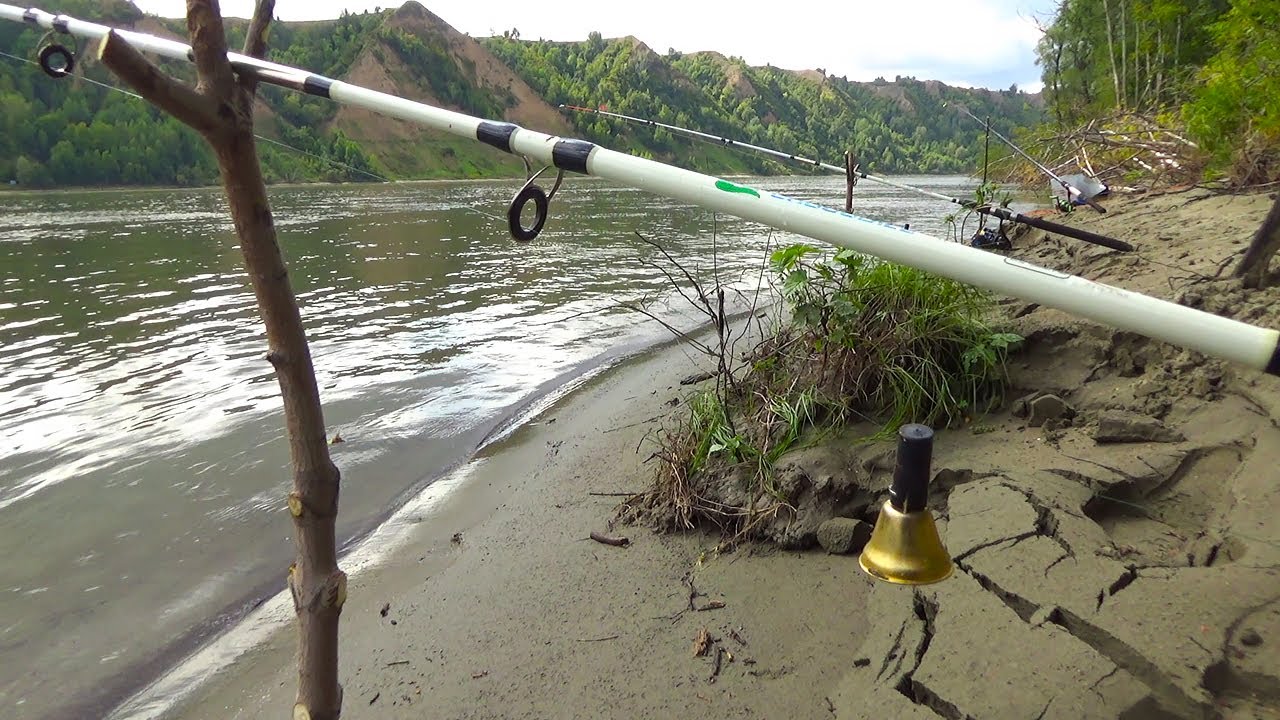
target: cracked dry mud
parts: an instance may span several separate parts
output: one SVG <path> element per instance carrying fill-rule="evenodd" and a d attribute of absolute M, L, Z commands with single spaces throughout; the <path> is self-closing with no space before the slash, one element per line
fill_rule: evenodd
<path fill-rule="evenodd" d="M 867 607 L 875 625 L 859 652 L 872 662 L 849 670 L 833 701 L 839 718 L 1280 718 L 1280 413 L 1280 381 L 1124 332 L 1114 331 L 1047 309 L 1010 302 L 1009 315 L 1028 343 L 1010 370 L 1015 397 L 1054 394 L 1070 405 L 1075 415 L 1041 429 L 1008 414 L 986 419 L 988 433 L 943 432 L 937 438 L 934 497 L 942 536 L 958 567 L 953 580 L 919 589 L 877 584 Z M 1018 255 L 1035 262 L 1272 327 L 1280 327 L 1280 289 L 1245 293 L 1234 280 L 1206 278 L 1229 257 L 1242 251 L 1252 227 L 1216 228 L 1209 219 L 1223 203 L 1254 202 L 1264 211 L 1268 198 L 1225 198 L 1194 191 L 1116 202 L 1108 216 L 1076 215 L 1080 224 L 1137 244 L 1141 258 L 1059 240 L 1031 236 L 1020 242 Z M 1110 426 L 1134 417 L 1134 427 L 1166 442 L 1098 442 L 1098 422 L 1105 415 Z M 1147 259 L 1178 265 L 1172 270 Z"/>

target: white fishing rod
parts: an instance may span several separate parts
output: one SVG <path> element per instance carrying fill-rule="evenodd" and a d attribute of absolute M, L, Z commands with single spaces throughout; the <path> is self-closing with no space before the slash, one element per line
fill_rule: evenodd
<path fill-rule="evenodd" d="M 1074 196 L 1079 197 L 1081 201 L 1103 214 L 1107 210 L 1082 191 L 1054 173 L 1047 167 L 1036 160 L 1006 137 L 986 124 L 987 130 L 1036 167 L 1043 173 L 1060 184 L 1066 192 L 1069 200 Z M 958 108 L 976 122 L 984 123 L 965 107 L 956 105 Z"/>
<path fill-rule="evenodd" d="M 781 159 L 847 176 L 851 174 L 858 178 L 901 189 L 962 206 L 973 211 L 993 216 L 1006 221 L 1023 224 L 1057 234 L 1121 251 L 1133 251 L 1133 245 L 1106 236 L 1015 212 L 1005 207 L 981 204 L 971 200 L 964 200 L 869 174 L 860 170 L 842 167 L 790 153 L 704 132 L 647 119 L 599 109 L 564 104 L 559 107 L 577 112 L 594 114 L 663 129 L 710 141 L 732 148 L 740 147 Z"/>
<path fill-rule="evenodd" d="M 558 169 L 557 186 L 565 171 L 595 176 L 656 194 L 780 229 L 1037 303 L 1280 376 L 1280 331 L 1263 328 L 1041 267 L 785 196 L 618 152 L 581 140 L 564 138 L 431 106 L 297 69 L 229 52 L 229 61 L 239 74 L 488 144 L 526 159 Z M 0 3 L 0 18 L 89 39 L 104 38 L 112 27 Z M 542 227 L 549 196 L 533 184 L 534 174 L 517 193 L 507 216 L 519 239 L 532 239 Z M 193 54 L 189 45 L 137 32 L 114 31 L 137 49 L 172 59 L 192 60 Z M 519 210 L 532 199 L 541 211 L 533 229 L 522 227 Z"/>

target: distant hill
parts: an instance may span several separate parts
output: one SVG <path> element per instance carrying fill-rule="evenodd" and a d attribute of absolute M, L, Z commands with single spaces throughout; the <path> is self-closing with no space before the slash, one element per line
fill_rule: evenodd
<path fill-rule="evenodd" d="M 821 70 L 790 71 L 769 66 L 753 68 L 740 59 L 712 52 L 658 54 L 633 37 L 607 40 L 595 34 L 581 42 L 527 41 L 507 36 L 488 38 L 484 43 L 552 103 L 596 107 L 720 135 L 839 164 L 846 149 L 854 149 L 864 167 L 883 173 L 929 173 L 973 171 L 980 159 L 980 127 L 944 103 L 962 103 L 979 117 L 990 116 L 995 129 L 1008 133 L 1013 127 L 1037 124 L 1043 116 L 1040 96 L 1009 90 L 964 89 L 912 78 L 862 83 L 831 76 Z M 664 131 L 625 125 L 591 113 L 571 116 L 577 133 L 591 140 L 641 151 L 658 158 L 712 170 L 720 168 L 762 170 L 779 167 L 757 157 L 729 160 L 726 149 L 702 143 L 691 157 L 689 140 Z"/>
<path fill-rule="evenodd" d="M 598 106 L 838 162 L 845 148 L 855 147 L 864 166 L 877 173 L 973 171 L 977 161 L 979 128 L 941 104 L 960 101 L 1004 130 L 1040 121 L 1040 97 L 1019 92 L 957 89 L 933 81 L 851 82 L 824 73 L 752 66 L 714 52 L 657 54 L 634 37 L 606 40 L 595 33 L 581 42 L 528 41 L 510 35 L 478 40 L 459 32 L 418 3 L 411 0 L 396 10 L 344 15 L 337 20 L 273 24 L 270 59 L 379 90 L 492 119 L 503 119 L 546 132 L 584 137 L 609 147 L 716 173 L 781 171 L 782 167 L 763 158 L 589 115 L 563 113 L 560 103 Z M 216 181 L 216 168 L 198 136 L 145 103 L 79 80 L 52 81 L 31 66 L 0 58 L 0 181 L 11 179 L 25 186 L 131 184 L 204 184 Z M 305 151 L 306 155 L 265 143 L 260 151 L 270 181 L 350 180 L 509 176 L 523 170 L 519 160 L 481 144 L 278 88 L 260 88 L 259 133 Z M 58 9 L 76 16 L 172 37 L 184 35 L 184 22 L 145 16 L 125 0 L 62 0 Z M 0 51 L 32 59 L 41 34 L 11 22 L 0 25 Z M 86 56 L 79 59 L 88 78 L 117 85 L 113 77 Z M 246 22 L 231 19 L 227 28 L 233 47 L 240 45 Z M 169 72 L 190 77 L 190 66 L 167 62 Z"/>

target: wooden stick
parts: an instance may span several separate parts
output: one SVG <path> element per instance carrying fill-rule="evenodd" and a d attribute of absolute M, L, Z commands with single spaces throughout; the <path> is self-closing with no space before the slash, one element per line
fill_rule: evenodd
<path fill-rule="evenodd" d="M 617 547 L 628 547 L 631 541 L 625 537 L 618 537 L 606 535 L 595 531 L 590 532 L 590 538 L 595 541 L 600 543 Z"/>

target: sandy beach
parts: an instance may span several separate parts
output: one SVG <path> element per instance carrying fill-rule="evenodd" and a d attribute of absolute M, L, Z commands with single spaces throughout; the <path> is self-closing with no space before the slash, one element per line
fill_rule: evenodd
<path fill-rule="evenodd" d="M 404 523 L 403 544 L 380 562 L 354 573 L 341 625 L 345 718 L 1280 718 L 1280 443 L 1280 381 L 1012 299 L 1003 308 L 1027 343 L 1010 364 L 1013 403 L 974 425 L 937 434 L 934 491 L 943 538 L 958 567 L 953 579 L 920 590 L 874 583 L 859 570 L 855 556 L 748 544 L 718 555 L 716 534 L 657 535 L 642 527 L 609 524 L 622 493 L 644 490 L 651 476 L 649 434 L 666 416 L 684 412 L 682 378 L 711 367 L 678 344 L 657 349 L 594 378 L 475 460 L 430 509 Z M 1267 195 L 1225 196 L 1192 191 L 1109 201 L 1106 216 L 1077 211 L 1071 221 L 1134 243 L 1140 252 L 1126 256 L 1067 240 L 1028 235 L 1016 241 L 1014 256 L 1267 326 L 1280 326 L 1280 290 L 1246 292 L 1226 276 L 1271 202 Z M 293 627 L 285 626 L 203 682 L 179 707 L 179 718 L 287 718 L 294 696 Z M 810 479 L 796 493 L 843 486 L 877 499 L 889 482 L 884 445 L 847 444 L 804 453 L 789 470 Z M 629 547 L 611 547 L 588 539 L 593 530 L 629 538 Z M 690 648 L 705 628 L 713 650 L 696 658 Z"/>

